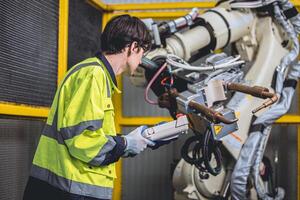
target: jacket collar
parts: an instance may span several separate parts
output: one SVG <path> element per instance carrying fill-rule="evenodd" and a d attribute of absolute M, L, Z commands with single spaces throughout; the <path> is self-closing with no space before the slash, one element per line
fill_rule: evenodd
<path fill-rule="evenodd" d="M 102 61 L 110 75 L 111 79 L 113 82 L 116 88 L 117 88 L 117 82 L 116 77 L 115 75 L 112 67 L 108 61 L 105 57 L 101 52 L 97 52 L 99 53 L 96 53 L 96 57 Z"/>

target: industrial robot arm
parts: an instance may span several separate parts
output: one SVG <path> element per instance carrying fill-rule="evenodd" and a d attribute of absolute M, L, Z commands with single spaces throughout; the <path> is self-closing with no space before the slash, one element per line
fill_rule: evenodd
<path fill-rule="evenodd" d="M 182 153 L 184 160 L 180 161 L 174 173 L 173 180 L 176 190 L 175 199 L 212 199 L 217 197 L 237 199 L 249 199 L 249 193 L 248 178 L 251 177 L 255 190 L 255 198 L 268 199 L 283 199 L 283 190 L 267 190 L 260 175 L 259 167 L 262 162 L 263 154 L 273 122 L 287 112 L 290 106 L 300 72 L 299 64 L 297 58 L 299 51 L 298 35 L 300 31 L 300 15 L 289 1 L 277 1 L 273 0 L 263 1 L 224 1 L 217 7 L 206 11 L 199 16 L 197 9 L 193 9 L 187 16 L 157 25 L 151 18 L 145 21 L 153 35 L 153 49 L 142 61 L 143 73 L 148 83 L 145 94 L 145 99 L 152 104 L 156 104 L 169 110 L 174 119 L 179 112 L 188 116 L 191 128 L 195 134 L 184 146 Z M 221 157 L 223 147 L 228 151 L 233 161 L 226 165 Z M 215 54 L 211 52 L 226 47 L 231 47 L 231 52 Z M 150 100 L 147 94 L 150 88 L 158 97 L 157 101 Z M 136 76 L 131 78 L 137 83 Z"/>

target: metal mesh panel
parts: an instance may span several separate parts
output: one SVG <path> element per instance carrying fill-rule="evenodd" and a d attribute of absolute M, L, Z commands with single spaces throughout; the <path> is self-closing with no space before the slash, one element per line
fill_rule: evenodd
<path fill-rule="evenodd" d="M 58 18 L 58 0 L 40 1 L 16 1 L 2 0 L 0 3 L 0 58 L 0 101 L 5 101 L 17 103 L 30 104 L 44 106 L 50 106 L 55 93 L 57 78 L 57 52 Z"/>
<path fill-rule="evenodd" d="M 33 157 L 44 122 L 40 121 L 24 120 L 0 119 L 0 158 L 1 162 L 0 169 L 0 200 L 11 200 L 22 199 L 24 188 L 29 175 L 31 165 Z"/>
<path fill-rule="evenodd" d="M 89 4 L 84 1 L 78 1 L 69 1 L 69 23 L 68 46 L 68 66 L 69 68 L 81 61 L 89 57 L 93 57 L 96 52 L 100 50 L 100 40 L 102 21 L 102 13 L 98 10 Z"/>

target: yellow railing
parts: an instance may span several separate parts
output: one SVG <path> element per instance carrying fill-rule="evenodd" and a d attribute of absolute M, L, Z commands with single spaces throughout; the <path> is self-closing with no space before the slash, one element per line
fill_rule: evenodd
<path fill-rule="evenodd" d="M 26 105 L 9 103 L 0 101 L 0 114 L 7 115 L 19 116 L 34 117 L 46 117 L 48 116 L 49 108 L 47 107 L 35 107 Z"/>

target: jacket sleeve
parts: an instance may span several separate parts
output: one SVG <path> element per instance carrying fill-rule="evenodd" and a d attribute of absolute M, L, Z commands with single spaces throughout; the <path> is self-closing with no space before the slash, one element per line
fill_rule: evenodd
<path fill-rule="evenodd" d="M 117 161 L 124 153 L 126 146 L 125 138 L 118 136 L 108 136 L 103 131 L 102 126 L 104 115 L 104 96 L 106 93 L 106 83 L 104 74 L 97 74 L 97 77 L 94 74 L 81 81 L 75 92 L 72 88 L 65 87 L 61 90 L 60 99 L 60 104 L 64 104 L 64 111 L 61 120 L 61 124 L 60 133 L 71 155 L 72 156 L 82 161 L 95 166 L 103 166 Z"/>

